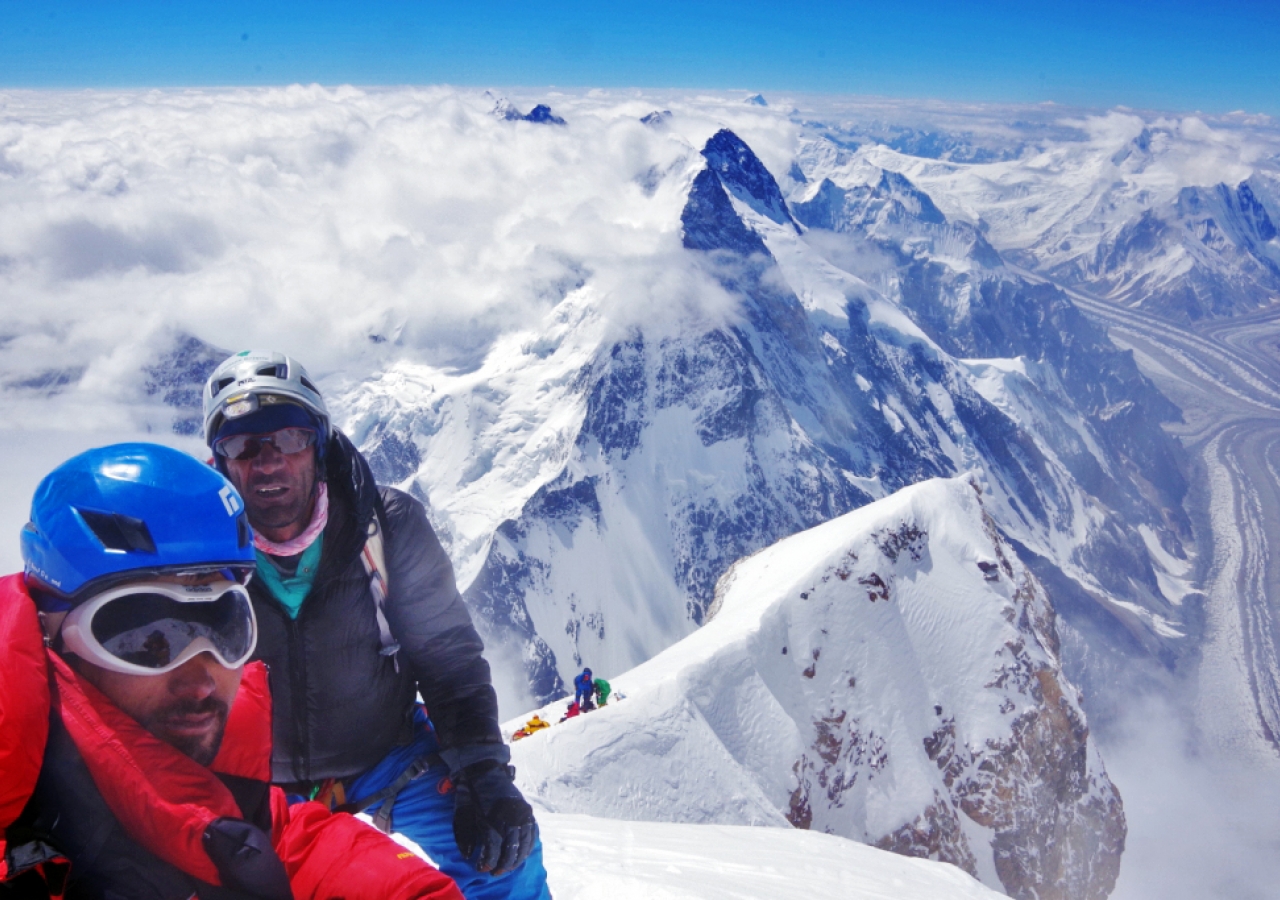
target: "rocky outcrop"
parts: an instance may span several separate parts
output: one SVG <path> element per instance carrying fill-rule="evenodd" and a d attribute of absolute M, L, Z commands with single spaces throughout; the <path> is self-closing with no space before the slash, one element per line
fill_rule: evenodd
<path fill-rule="evenodd" d="M 981 580 L 1003 602 L 985 613 L 1002 617 L 1008 625 L 992 653 L 973 647 L 986 666 L 973 688 L 992 693 L 987 699 L 964 698 L 959 708 L 938 703 L 932 708 L 935 723 L 918 748 L 936 767 L 942 782 L 904 822 L 884 832 L 871 823 L 871 805 L 884 779 L 902 776 L 901 748 L 886 734 L 894 728 L 893 711 L 859 702 L 859 692 L 876 692 L 885 670 L 854 676 L 847 655 L 831 648 L 830 636 L 808 652 L 812 662 L 799 674 L 814 681 L 820 668 L 839 667 L 825 685 L 826 705 L 812 723 L 812 740 L 794 767 L 797 783 L 785 813 L 793 825 L 857 837 L 894 852 L 950 862 L 978 876 L 980 855 L 1011 897 L 1043 900 L 1105 898 L 1114 886 L 1126 835 L 1121 799 L 1092 752 L 1084 715 L 1059 663 L 1054 611 L 1041 585 L 1015 558 L 985 511 L 979 513 L 987 556 L 974 561 L 973 581 Z M 804 602 L 892 604 L 916 600 L 898 600 L 898 585 L 931 569 L 933 546 L 924 517 L 903 516 L 894 528 L 878 532 L 819 573 Z M 994 712 L 1002 723 L 977 737 L 974 720 Z M 916 652 L 929 653 L 927 642 L 912 642 Z M 830 622 L 819 631 L 829 636 L 836 626 Z M 904 623 L 910 631 L 912 615 L 904 611 Z"/>

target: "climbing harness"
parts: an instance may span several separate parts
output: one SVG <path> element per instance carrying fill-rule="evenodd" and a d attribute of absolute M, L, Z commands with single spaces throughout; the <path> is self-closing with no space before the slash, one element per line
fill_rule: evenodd
<path fill-rule="evenodd" d="M 410 783 L 423 775 L 432 767 L 445 765 L 443 759 L 437 753 L 428 753 L 413 760 L 397 778 L 381 790 L 362 798 L 335 806 L 333 811 L 352 813 L 360 812 L 380 803 L 379 809 L 372 817 L 373 824 L 381 831 L 389 834 L 392 829 L 392 811 L 399 793 Z"/>

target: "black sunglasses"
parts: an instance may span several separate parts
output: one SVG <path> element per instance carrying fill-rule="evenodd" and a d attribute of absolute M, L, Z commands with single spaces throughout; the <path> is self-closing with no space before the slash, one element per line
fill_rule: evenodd
<path fill-rule="evenodd" d="M 232 460 L 241 461 L 256 458 L 262 451 L 263 445 L 270 444 L 281 454 L 289 455 L 301 452 L 315 443 L 316 435 L 314 430 L 302 427 L 289 427 L 271 433 L 252 435 L 233 435 L 217 440 L 214 445 L 214 451 L 219 455 Z"/>

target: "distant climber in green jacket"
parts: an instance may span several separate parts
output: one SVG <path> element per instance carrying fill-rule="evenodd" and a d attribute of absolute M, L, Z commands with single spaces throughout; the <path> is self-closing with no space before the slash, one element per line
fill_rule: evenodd
<path fill-rule="evenodd" d="M 611 686 L 604 678 L 595 678 L 593 682 L 594 690 L 597 700 L 597 705 L 601 707 L 605 706 L 611 693 Z"/>

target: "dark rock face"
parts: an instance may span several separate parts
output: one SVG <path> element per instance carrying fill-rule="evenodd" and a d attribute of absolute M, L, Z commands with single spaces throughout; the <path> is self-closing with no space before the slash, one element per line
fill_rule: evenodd
<path fill-rule="evenodd" d="M 563 125 L 567 124 L 564 119 L 554 114 L 549 106 L 542 104 L 538 104 L 526 115 L 522 118 L 527 121 L 539 124 Z"/>
<path fill-rule="evenodd" d="M 149 396 L 159 396 L 164 403 L 180 411 L 172 426 L 174 433 L 184 435 L 199 435 L 203 426 L 201 393 L 207 379 L 221 362 L 230 356 L 230 352 L 213 346 L 191 335 L 179 335 L 170 351 L 144 370 L 147 380 L 144 388 Z"/>
<path fill-rule="evenodd" d="M 639 446 L 644 423 L 642 411 L 646 401 L 647 383 L 645 364 L 645 345 L 642 335 L 630 341 L 616 344 L 611 348 L 609 361 L 603 368 L 588 397 L 587 410 L 581 435 L 578 440 L 580 446 L 588 436 L 599 442 L 602 449 L 609 454 L 617 453 L 624 460 Z"/>
<path fill-rule="evenodd" d="M 416 474 L 422 462 L 421 455 L 411 437 L 399 435 L 382 427 L 375 437 L 372 446 L 366 441 L 364 453 L 378 484 L 387 485 L 395 485 Z"/>
<path fill-rule="evenodd" d="M 1238 186 L 1233 197 L 1225 185 L 1219 184 L 1218 189 L 1223 196 L 1224 203 L 1234 210 L 1246 236 L 1257 242 L 1266 242 L 1276 238 L 1278 233 L 1265 208 L 1255 195 L 1247 180 Z"/>
<path fill-rule="evenodd" d="M 723 129 L 710 138 L 701 152 L 708 162 L 708 169 L 717 175 L 725 189 L 763 215 L 780 224 L 790 224 L 794 227 L 795 223 L 775 179 L 745 143 L 731 131 Z"/>
<path fill-rule="evenodd" d="M 1040 669 L 1035 673 L 1042 705 L 1015 720 L 1011 741 L 993 746 L 972 779 L 957 788 L 965 796 L 961 806 L 972 819 L 996 830 L 993 846 L 997 873 L 1012 897 L 1069 900 L 1084 897 L 1102 900 L 1112 892 L 1118 875 L 1127 831 L 1120 796 L 1108 782 L 1104 788 L 1090 777 L 1084 757 L 1088 729 L 1079 715 L 1061 699 L 1062 687 L 1051 671 Z M 1004 801 L 991 803 L 974 797 L 983 787 Z M 999 776 L 988 778 L 982 764 L 993 760 Z M 1044 855 L 1043 847 L 1053 847 L 1057 852 Z"/>
<path fill-rule="evenodd" d="M 935 795 L 936 801 L 925 809 L 917 820 L 876 841 L 875 846 L 880 849 L 906 856 L 950 863 L 977 878 L 977 862 L 962 829 L 959 817 L 956 813 L 954 807 L 939 795 Z"/>
<path fill-rule="evenodd" d="M 744 256 L 767 253 L 763 240 L 734 213 L 732 205 L 720 179 L 711 169 L 705 169 L 696 176 L 681 216 L 684 246 L 688 249 L 708 251 L 725 250 Z"/>

